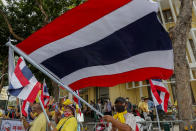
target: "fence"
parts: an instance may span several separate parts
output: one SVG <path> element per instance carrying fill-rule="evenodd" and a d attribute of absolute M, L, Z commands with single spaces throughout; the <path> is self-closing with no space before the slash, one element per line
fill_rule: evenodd
<path fill-rule="evenodd" d="M 13 131 L 23 131 L 22 126 L 22 122 L 20 120 L 16 119 L 0 119 L 0 130 L 3 131 L 8 131 L 6 130 Z M 80 131 L 96 131 L 98 130 L 103 131 L 107 131 L 107 128 L 105 128 L 107 124 L 106 122 L 85 122 L 81 123 L 77 123 L 80 125 Z M 174 120 L 170 121 L 160 121 L 161 129 L 165 131 L 179 131 L 179 124 L 183 122 L 182 120 Z M 158 125 L 158 121 L 139 121 L 141 122 L 136 122 L 141 125 L 142 129 L 141 131 L 159 131 Z M 196 122 L 196 120 L 192 120 L 192 122 Z"/>
<path fill-rule="evenodd" d="M 161 129 L 163 131 L 179 131 L 179 124 L 184 122 L 181 120 L 173 120 L 171 121 L 160 121 Z M 143 131 L 159 131 L 158 125 L 158 121 L 141 121 L 136 123 L 141 124 L 142 128 L 140 129 Z M 87 122 L 82 124 L 81 131 L 96 131 L 96 128 L 100 125 L 104 123 L 96 122 Z M 107 129 L 101 129 L 103 130 L 99 130 L 102 131 L 107 131 Z M 195 124 L 196 120 L 192 120 L 193 124 L 194 122 Z M 105 123 L 103 124 L 107 125 L 107 123 Z"/>

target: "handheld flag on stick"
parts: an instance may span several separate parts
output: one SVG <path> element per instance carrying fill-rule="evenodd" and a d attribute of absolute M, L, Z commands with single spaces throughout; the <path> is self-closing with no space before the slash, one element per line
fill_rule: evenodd
<path fill-rule="evenodd" d="M 45 78 L 43 83 L 41 95 L 41 100 L 44 106 L 44 108 L 46 108 L 50 101 L 50 96 L 48 91 L 47 86 L 45 82 Z"/>
<path fill-rule="evenodd" d="M 151 87 L 152 96 L 155 106 L 161 105 L 163 111 L 167 112 L 168 103 L 169 99 L 169 92 L 168 90 L 164 85 L 161 80 L 157 79 L 151 79 L 153 80 L 149 80 Z"/>
<path fill-rule="evenodd" d="M 26 100 L 30 102 L 34 102 L 35 99 L 39 90 L 40 90 L 41 84 L 40 84 L 32 73 L 28 68 L 25 63 L 24 59 L 21 56 L 18 60 L 17 64 L 13 73 L 11 77 L 10 84 L 8 90 L 10 94 L 17 97 L 18 98 L 23 99 L 21 100 Z"/>
<path fill-rule="evenodd" d="M 21 54 L 40 70 L 60 85 L 67 89 L 71 93 L 78 98 L 92 109 L 102 116 L 102 114 L 75 93 L 73 91 L 84 87 L 101 86 L 114 86 L 114 85 L 131 81 L 139 81 L 152 78 L 167 79 L 173 74 L 173 52 L 170 39 L 168 34 L 164 29 L 157 18 L 156 12 L 158 11 L 158 3 L 145 0 L 88 0 L 87 2 L 65 13 L 46 26 L 39 30 L 17 45 L 17 49 L 9 41 L 7 45 L 12 46 L 17 53 Z M 73 90 L 68 87 L 69 85 Z"/>
<path fill-rule="evenodd" d="M 67 12 L 33 34 L 25 40 L 18 44 L 17 47 L 28 55 L 33 60 L 38 64 L 44 66 L 44 68 L 58 78 L 64 85 L 68 85 L 74 90 L 86 87 L 98 86 L 109 87 L 114 85 L 131 81 L 139 81 L 152 78 L 163 79 L 168 79 L 173 73 L 173 53 L 171 41 L 168 34 L 164 29 L 158 19 L 156 13 L 158 10 L 158 3 L 147 0 L 88 0 L 87 2 Z"/>
<path fill-rule="evenodd" d="M 30 101 L 29 103 L 26 99 L 24 102 L 23 100 L 22 109 L 22 113 L 26 118 L 28 116 L 28 112 L 30 107 Z"/>
<path fill-rule="evenodd" d="M 74 101 L 78 106 L 78 112 L 81 116 L 81 104 L 80 100 L 75 97 L 74 96 Z M 74 91 L 78 94 L 79 97 L 79 90 Z"/>

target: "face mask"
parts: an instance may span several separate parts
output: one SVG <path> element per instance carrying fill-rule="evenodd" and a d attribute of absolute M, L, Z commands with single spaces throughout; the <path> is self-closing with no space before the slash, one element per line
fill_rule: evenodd
<path fill-rule="evenodd" d="M 65 112 L 64 115 L 66 117 L 68 117 L 72 115 L 70 112 Z"/>
<path fill-rule="evenodd" d="M 118 113 L 124 112 L 125 108 L 125 106 L 115 106 L 117 112 L 120 112 Z"/>

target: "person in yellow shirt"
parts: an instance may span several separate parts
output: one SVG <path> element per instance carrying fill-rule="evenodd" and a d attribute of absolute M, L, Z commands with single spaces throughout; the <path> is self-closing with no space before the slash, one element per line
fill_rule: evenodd
<path fill-rule="evenodd" d="M 50 125 L 54 128 L 53 129 L 52 131 L 77 131 L 77 121 L 75 117 L 74 118 L 75 114 L 75 110 L 76 108 L 74 104 L 68 99 L 68 100 L 63 103 L 64 107 L 63 108 L 63 113 L 62 117 L 63 116 L 61 120 L 58 123 L 56 127 L 51 123 L 48 124 Z"/>
<path fill-rule="evenodd" d="M 126 100 L 122 97 L 118 97 L 115 101 L 115 107 L 116 113 L 113 117 L 109 115 L 104 115 L 103 118 L 105 121 L 109 123 L 109 130 L 112 131 L 138 131 L 139 129 L 138 125 L 136 123 L 136 118 L 133 114 L 128 112 L 126 107 Z"/>
<path fill-rule="evenodd" d="M 29 129 L 29 131 L 46 131 L 46 125 L 47 127 L 46 123 L 47 124 L 45 115 L 44 114 L 40 105 L 38 104 L 34 104 L 32 107 L 32 111 L 33 113 L 37 113 L 38 114 L 36 118 L 30 123 L 28 123 L 24 117 L 22 118 L 24 127 L 25 129 Z"/>
<path fill-rule="evenodd" d="M 138 107 L 140 111 L 140 112 L 143 116 L 145 119 L 149 113 L 148 104 L 147 100 L 148 102 L 148 98 L 146 97 L 142 97 L 140 103 L 139 101 Z"/>

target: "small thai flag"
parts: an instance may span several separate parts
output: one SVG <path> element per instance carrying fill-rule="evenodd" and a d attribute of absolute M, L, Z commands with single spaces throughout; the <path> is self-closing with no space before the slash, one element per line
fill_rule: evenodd
<path fill-rule="evenodd" d="M 162 82 L 162 80 L 158 79 L 151 79 L 153 80 L 149 80 L 151 86 L 152 96 L 155 106 L 161 105 L 163 111 L 164 110 L 166 113 L 167 111 L 168 104 L 169 98 L 169 92 L 167 88 L 167 86 L 166 88 Z"/>
<path fill-rule="evenodd" d="M 45 82 L 45 78 L 44 80 L 41 94 L 41 100 L 45 108 L 46 108 L 49 103 L 50 99 L 50 96 L 48 92 L 47 86 Z"/>
<path fill-rule="evenodd" d="M 79 108 L 78 110 L 80 115 L 81 115 L 81 104 L 80 100 L 75 97 L 74 98 L 74 102 L 78 104 Z M 76 92 L 79 97 L 79 90 L 74 91 Z"/>
<path fill-rule="evenodd" d="M 28 111 L 30 107 L 30 102 L 29 102 L 25 100 L 24 102 L 23 100 L 22 109 L 22 113 L 26 118 L 28 115 Z"/>
<path fill-rule="evenodd" d="M 18 98 L 23 99 L 21 100 L 26 100 L 33 103 L 40 89 L 41 85 L 37 80 L 28 67 L 27 67 L 25 62 L 23 58 L 21 57 L 20 57 L 17 62 L 17 64 L 11 77 L 9 86 L 8 90 L 10 94 L 17 97 Z"/>

